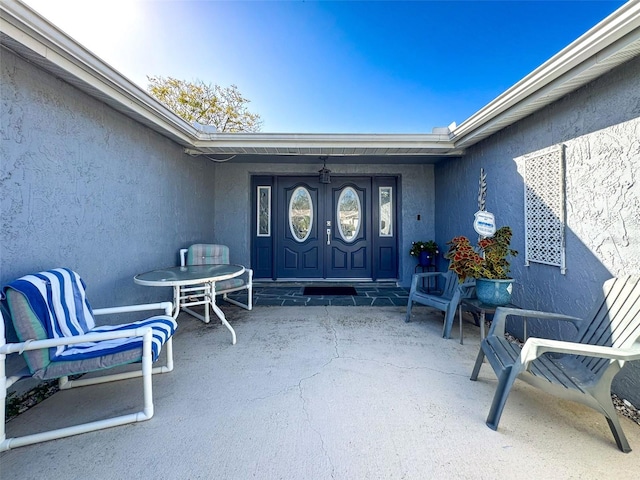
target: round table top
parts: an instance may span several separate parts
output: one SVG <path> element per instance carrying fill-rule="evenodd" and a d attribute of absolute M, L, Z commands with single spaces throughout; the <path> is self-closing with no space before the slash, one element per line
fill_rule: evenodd
<path fill-rule="evenodd" d="M 236 277 L 245 272 L 245 267 L 241 265 L 227 264 L 216 264 L 214 265 L 196 265 L 172 267 L 164 268 L 143 273 L 134 276 L 134 282 L 141 285 L 154 286 L 174 286 L 187 285 L 197 283 L 214 282 L 228 279 Z"/>

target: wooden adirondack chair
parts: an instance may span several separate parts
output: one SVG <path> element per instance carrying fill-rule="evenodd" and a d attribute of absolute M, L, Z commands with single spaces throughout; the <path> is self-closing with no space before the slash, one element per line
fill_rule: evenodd
<path fill-rule="evenodd" d="M 405 321 L 409 322 L 411 318 L 411 312 L 414 302 L 421 304 L 440 310 L 444 312 L 444 316 L 443 337 L 448 339 L 450 336 L 456 310 L 462 298 L 470 298 L 473 294 L 475 284 L 475 280 L 468 280 L 464 283 L 460 284 L 454 271 L 449 270 L 446 272 L 431 272 L 417 273 L 413 275 L 411 287 L 409 296 Z M 440 278 L 443 287 L 441 292 L 428 293 L 421 288 L 422 280 L 430 277 Z"/>
<path fill-rule="evenodd" d="M 470 380 L 476 380 L 485 356 L 498 377 L 498 385 L 486 422 L 489 427 L 496 430 L 509 393 L 517 377 L 534 386 L 563 398 L 587 405 L 605 416 L 619 449 L 625 453 L 632 451 L 620 425 L 611 397 L 611 382 L 625 362 L 640 359 L 640 276 L 609 279 L 603 286 L 604 298 L 597 306 L 590 320 L 586 321 L 571 316 L 518 309 L 497 308 L 489 334 L 483 341 Z M 515 316 L 553 320 L 564 320 L 573 323 L 578 331 L 573 342 L 530 337 L 522 347 L 508 341 L 504 338 L 506 318 L 511 315 Z"/>

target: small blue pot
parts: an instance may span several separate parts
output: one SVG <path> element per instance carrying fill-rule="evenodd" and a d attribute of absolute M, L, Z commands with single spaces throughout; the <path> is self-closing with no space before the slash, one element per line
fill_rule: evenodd
<path fill-rule="evenodd" d="M 503 306 L 510 303 L 514 279 L 498 280 L 482 278 L 478 278 L 476 281 L 476 294 L 478 299 L 485 304 L 495 306 Z"/>
<path fill-rule="evenodd" d="M 432 264 L 432 258 L 430 254 L 426 251 L 421 251 L 419 254 L 419 264 L 422 266 L 428 266 Z"/>

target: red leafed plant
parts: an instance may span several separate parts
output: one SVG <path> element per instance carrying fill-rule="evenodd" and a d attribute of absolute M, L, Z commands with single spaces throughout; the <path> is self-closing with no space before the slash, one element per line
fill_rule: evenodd
<path fill-rule="evenodd" d="M 510 264 L 507 258 L 511 256 L 516 256 L 518 252 L 510 248 L 512 229 L 506 226 L 497 230 L 493 236 L 481 239 L 478 243 L 479 248 L 484 252 L 484 256 L 480 255 L 471 245 L 469 239 L 464 236 L 457 236 L 447 243 L 449 249 L 444 257 L 450 261 L 449 269 L 455 271 L 461 283 L 468 278 L 509 279 Z"/>

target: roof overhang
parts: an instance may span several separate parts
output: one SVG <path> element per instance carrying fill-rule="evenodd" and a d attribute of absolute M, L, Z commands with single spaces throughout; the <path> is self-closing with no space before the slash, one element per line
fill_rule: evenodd
<path fill-rule="evenodd" d="M 3 0 L 0 6 L 0 45 L 28 61 L 129 117 L 186 147 L 191 145 L 199 133 L 196 129 L 143 90 L 27 6 L 16 0 Z"/>
<path fill-rule="evenodd" d="M 362 156 L 460 156 L 463 152 L 456 149 L 448 134 L 279 134 L 257 133 L 215 133 L 201 136 L 187 152 L 193 154 L 284 156 L 288 155 L 345 157 Z"/>
<path fill-rule="evenodd" d="M 276 162 L 295 157 L 344 157 L 345 161 L 356 162 L 360 159 L 369 159 L 374 163 L 385 159 L 404 160 L 410 163 L 434 163 L 443 159 L 462 156 L 468 147 L 542 108 L 624 62 L 640 54 L 640 0 L 630 1 L 515 85 L 455 128 L 434 128 L 434 133 L 416 134 L 342 134 L 208 133 L 197 129 L 176 115 L 151 96 L 20 1 L 4 0 L 0 6 L 0 45 L 129 117 L 183 146 L 187 154 L 230 157 L 237 161 L 249 161 L 253 158 Z"/>

